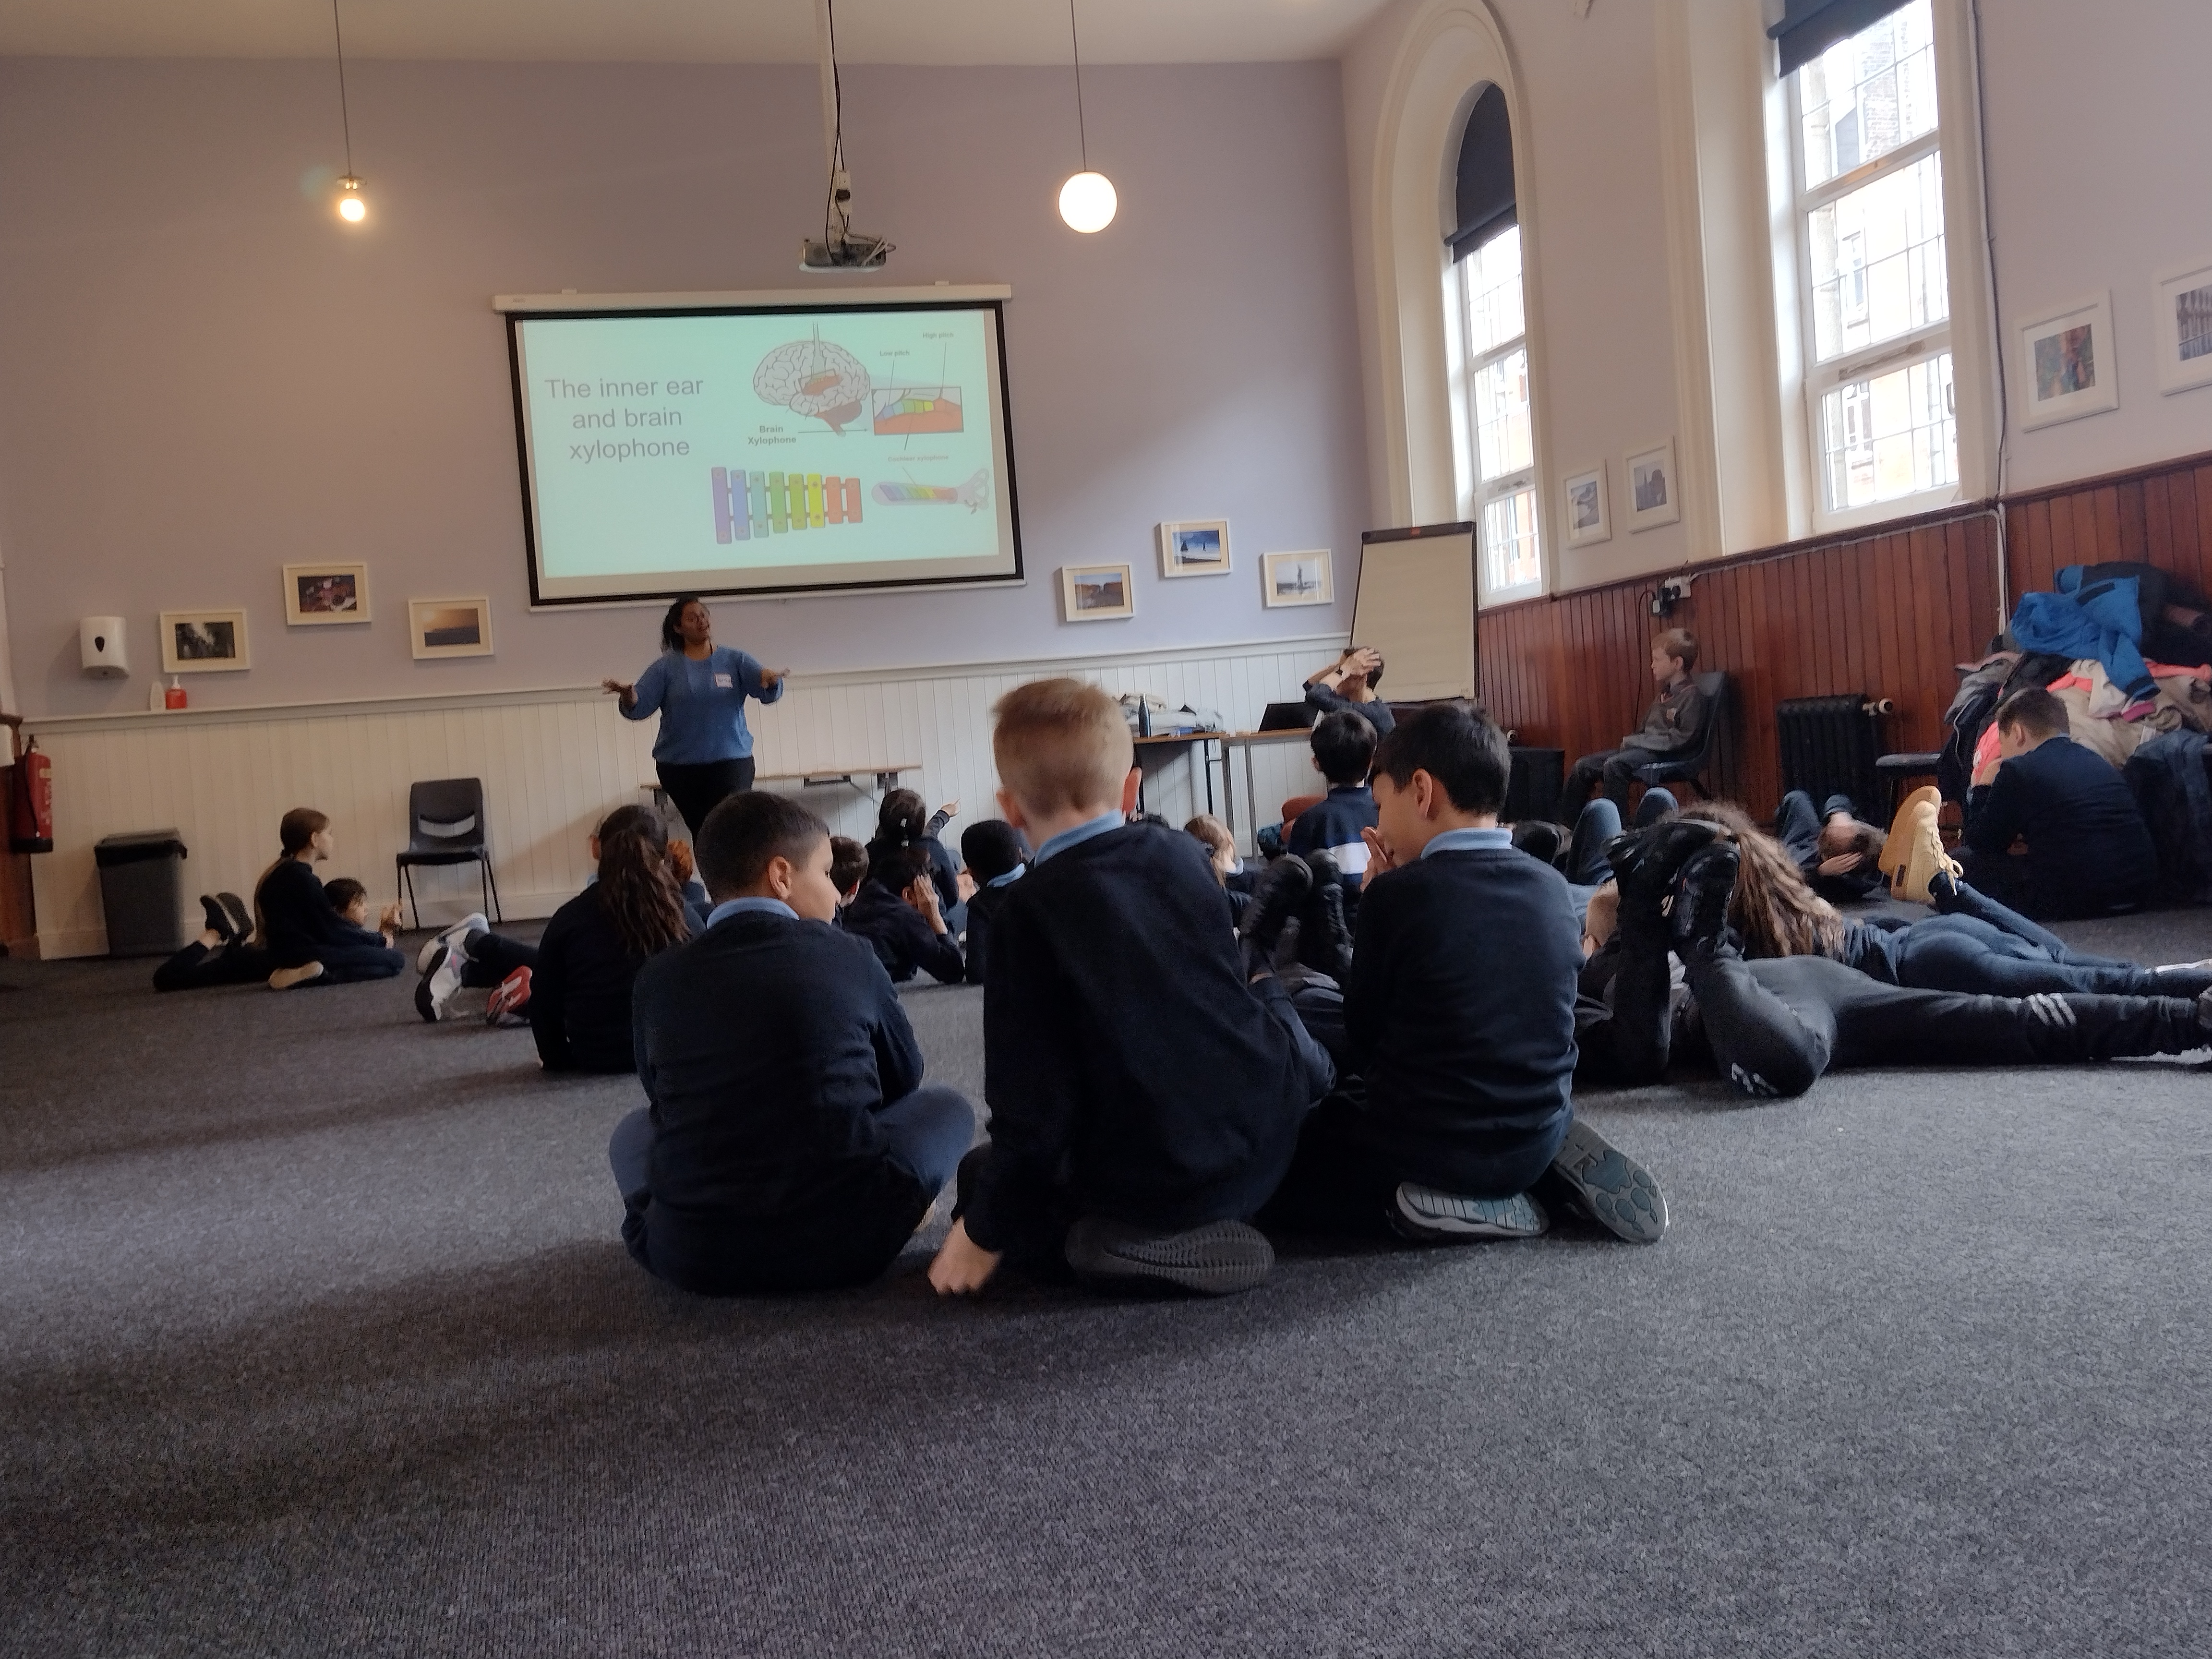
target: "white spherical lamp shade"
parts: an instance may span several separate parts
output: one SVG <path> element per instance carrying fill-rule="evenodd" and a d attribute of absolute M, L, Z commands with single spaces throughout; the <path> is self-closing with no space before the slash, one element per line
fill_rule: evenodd
<path fill-rule="evenodd" d="M 368 215 L 366 203 L 361 193 L 361 180 L 349 174 L 338 181 L 339 190 L 336 210 L 341 218 L 349 223 L 361 223 Z"/>
<path fill-rule="evenodd" d="M 1059 209 L 1064 222 L 1079 233 L 1091 234 L 1105 228 L 1114 219 L 1119 202 L 1112 183 L 1102 173 L 1086 171 L 1071 176 L 1062 185 L 1059 198 Z"/>

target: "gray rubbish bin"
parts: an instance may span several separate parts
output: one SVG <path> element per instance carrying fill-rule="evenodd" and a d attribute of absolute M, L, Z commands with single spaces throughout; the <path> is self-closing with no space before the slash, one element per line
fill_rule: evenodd
<path fill-rule="evenodd" d="M 185 937 L 180 921 L 180 866 L 187 852 L 175 828 L 106 836 L 94 845 L 110 957 L 167 956 L 182 948 Z"/>

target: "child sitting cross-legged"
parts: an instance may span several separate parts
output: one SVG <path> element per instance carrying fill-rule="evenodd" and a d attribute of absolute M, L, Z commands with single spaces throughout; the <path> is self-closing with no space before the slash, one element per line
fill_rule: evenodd
<path fill-rule="evenodd" d="M 1353 956 L 1344 987 L 1340 1066 L 1346 1080 L 1306 1118 L 1295 1163 L 1259 1220 L 1263 1226 L 1345 1234 L 1386 1234 L 1433 1243 L 1535 1236 L 1547 1229 L 1546 1199 L 1587 1212 L 1622 1238 L 1650 1243 L 1664 1230 L 1664 1202 L 1649 1176 L 1575 1116 L 1569 1093 L 1576 1059 L 1575 1006 L 1583 931 L 1564 878 L 1516 848 L 1498 820 L 1510 776 L 1507 744 L 1496 726 L 1462 704 L 1436 703 L 1401 721 L 1374 755 L 1378 827 L 1365 832 L 1370 856 Z"/>
<path fill-rule="evenodd" d="M 967 904 L 967 929 L 963 945 L 969 983 L 983 984 L 991 925 L 1011 886 L 1026 872 L 1028 851 L 1019 832 L 1002 819 L 981 819 L 968 826 L 961 839 L 961 856 L 978 886 Z"/>
<path fill-rule="evenodd" d="M 696 861 L 714 904 L 705 934 L 654 957 L 639 973 L 634 994 L 637 1070 L 650 1104 L 616 1127 L 609 1159 L 626 1208 L 623 1237 L 632 1255 L 656 1276 L 690 1291 L 716 1295 L 815 1290 L 863 1284 L 881 1274 L 923 1219 L 973 1136 L 974 1111 L 956 1091 L 923 1085 L 923 1059 L 895 990 L 869 945 L 830 927 L 837 908 L 828 827 L 791 798 L 764 792 L 731 795 L 712 811 L 698 835 Z"/>
<path fill-rule="evenodd" d="M 1173 828 L 1125 821 L 1139 784 L 1128 727 L 1118 703 L 1097 686 L 1057 678 L 1018 687 L 998 704 L 994 739 L 1001 815 L 1036 848 L 1027 875 L 1010 886 L 991 923 L 983 1013 L 990 1141 L 961 1164 L 955 1224 L 931 1268 L 931 1282 L 944 1294 L 978 1291 L 1006 1257 L 1026 1273 L 1218 1293 L 1246 1288 L 1264 1279 L 1273 1257 L 1266 1239 L 1246 1223 L 1288 1168 L 1303 1115 L 1333 1079 L 1328 1056 L 1304 1032 L 1277 981 L 1249 988 L 1204 848 Z"/>

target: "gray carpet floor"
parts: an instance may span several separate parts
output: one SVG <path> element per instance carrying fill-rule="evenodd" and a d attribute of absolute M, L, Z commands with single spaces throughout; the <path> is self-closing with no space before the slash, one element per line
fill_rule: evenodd
<path fill-rule="evenodd" d="M 696 1300 L 653 1284 L 622 1252 L 604 1141 L 640 1096 L 633 1080 L 545 1080 L 525 1032 L 416 1022 L 405 985 L 154 996 L 143 964 L 0 963 L 0 1650 L 9 1654 L 771 1655 L 2133 1655 L 2206 1652 L 2212 1538 L 2212 1074 L 2200 1060 L 2063 1071 L 1832 1076 L 1800 1102 L 1749 1105 L 1705 1079 L 1586 1099 L 1587 1115 L 1661 1176 L 1674 1227 L 1649 1250 L 1581 1233 L 1454 1251 L 1296 1249 L 1259 1293 L 1217 1304 L 1122 1303 L 1012 1286 L 974 1305 L 939 1305 L 921 1275 L 940 1222 L 875 1286 L 852 1294 L 745 1304 Z M 927 988 L 907 999 L 937 1079 L 979 1088 L 980 994 Z M 2212 913 L 2072 928 L 2076 941 L 2154 962 L 2212 956 Z"/>

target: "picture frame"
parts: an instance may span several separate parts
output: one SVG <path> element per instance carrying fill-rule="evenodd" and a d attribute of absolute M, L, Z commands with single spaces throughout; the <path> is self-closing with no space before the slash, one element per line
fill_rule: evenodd
<path fill-rule="evenodd" d="M 2119 404 L 2117 350 L 2112 325 L 2109 290 L 2104 290 L 2062 307 L 2048 310 L 2016 326 L 2021 428 L 2033 429 L 2117 409 Z"/>
<path fill-rule="evenodd" d="M 1134 615 L 1133 567 L 1126 563 L 1063 567 L 1059 573 L 1065 622 L 1088 623 L 1130 618 Z"/>
<path fill-rule="evenodd" d="M 493 655 L 494 643 L 489 597 L 478 596 L 451 599 L 409 599 L 411 653 L 416 659 Z"/>
<path fill-rule="evenodd" d="M 1629 486 L 1631 504 L 1629 524 L 1632 534 L 1679 521 L 1680 515 L 1679 471 L 1675 465 L 1674 441 L 1670 438 L 1625 457 L 1625 474 Z"/>
<path fill-rule="evenodd" d="M 1332 550 L 1322 549 L 1267 553 L 1260 559 L 1263 582 L 1263 605 L 1268 608 L 1334 605 Z"/>
<path fill-rule="evenodd" d="M 363 562 L 330 562 L 316 563 L 286 564 L 283 568 L 286 623 L 288 626 L 365 624 L 372 620 L 367 565 Z"/>
<path fill-rule="evenodd" d="M 1562 520 L 1568 547 L 1579 547 L 1607 542 L 1612 538 L 1607 469 L 1603 459 L 1566 473 L 1562 481 Z"/>
<path fill-rule="evenodd" d="M 2170 268 L 2157 276 L 2154 283 L 2154 323 L 2158 356 L 2158 376 L 2162 393 L 2169 395 L 2212 384 L 2212 253 L 2185 266 Z"/>
<path fill-rule="evenodd" d="M 247 613 L 243 607 L 160 612 L 162 673 L 169 674 L 244 671 L 251 667 Z"/>
<path fill-rule="evenodd" d="M 1229 574 L 1233 568 L 1228 520 L 1162 521 L 1157 527 L 1156 535 L 1162 575 L 1168 579 Z"/>

